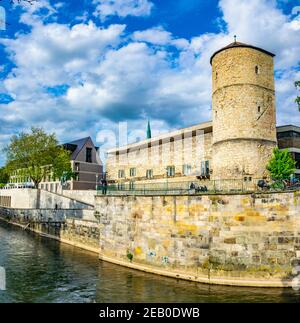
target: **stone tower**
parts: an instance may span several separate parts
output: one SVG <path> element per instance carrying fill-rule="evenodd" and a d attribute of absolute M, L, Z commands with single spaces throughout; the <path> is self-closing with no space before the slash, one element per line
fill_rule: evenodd
<path fill-rule="evenodd" d="M 261 178 L 267 175 L 266 165 L 272 154 L 273 148 L 277 145 L 276 134 L 276 120 L 274 74 L 273 54 L 263 49 L 234 41 L 235 42 L 213 54 L 211 58 L 213 85 L 212 99 L 213 105 L 213 156 L 212 161 L 213 179 L 226 179 Z"/>

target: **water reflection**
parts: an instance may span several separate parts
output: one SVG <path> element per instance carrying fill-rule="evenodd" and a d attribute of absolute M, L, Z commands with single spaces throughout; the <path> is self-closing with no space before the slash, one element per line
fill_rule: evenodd
<path fill-rule="evenodd" d="M 300 292 L 296 292 L 291 289 L 262 289 L 212 286 L 167 278 L 136 271 L 99 261 L 97 255 L 51 240 L 42 238 L 14 227 L 9 226 L 0 222 L 0 266 L 5 266 L 7 273 L 7 291 L 0 291 L 0 302 L 100 302 L 146 302 L 150 303 L 159 302 L 195 302 L 199 303 L 208 302 L 300 302 Z"/>

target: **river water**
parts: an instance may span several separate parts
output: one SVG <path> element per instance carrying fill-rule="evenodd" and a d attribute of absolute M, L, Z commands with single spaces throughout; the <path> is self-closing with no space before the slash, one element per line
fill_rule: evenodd
<path fill-rule="evenodd" d="M 195 302 L 199 303 L 208 302 L 300 302 L 300 293 L 290 288 L 286 289 L 262 289 L 212 286 L 162 277 L 125 268 L 97 260 L 97 255 L 42 237 L 4 223 L 0 221 L 0 265 L 6 269 L 6 291 L 0 291 L 0 303 L 17 302 L 32 302 L 36 303 L 45 302 L 65 303 L 74 302 L 86 303 L 93 302 L 101 303 L 106 302 L 145 302 L 149 303 L 160 302 Z"/>

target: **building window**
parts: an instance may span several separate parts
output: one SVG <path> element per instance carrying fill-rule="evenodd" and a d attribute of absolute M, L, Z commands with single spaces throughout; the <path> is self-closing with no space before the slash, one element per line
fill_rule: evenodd
<path fill-rule="evenodd" d="M 130 177 L 135 177 L 136 175 L 136 168 L 130 168 Z"/>
<path fill-rule="evenodd" d="M 201 164 L 201 176 L 209 176 L 210 172 L 209 163 L 209 161 L 202 161 Z"/>
<path fill-rule="evenodd" d="M 134 190 L 134 182 L 132 181 L 130 181 L 129 186 L 129 190 Z"/>
<path fill-rule="evenodd" d="M 121 178 L 125 178 L 125 171 L 123 170 L 119 170 L 118 173 L 118 177 Z"/>
<path fill-rule="evenodd" d="M 75 170 L 75 171 L 79 171 L 80 169 L 80 164 L 79 163 L 75 163 L 75 168 L 74 166 Z"/>
<path fill-rule="evenodd" d="M 294 156 L 294 158 L 296 162 L 296 169 L 300 169 L 300 153 L 295 153 Z"/>
<path fill-rule="evenodd" d="M 79 173 L 76 173 L 75 176 L 75 181 L 79 181 Z"/>
<path fill-rule="evenodd" d="M 261 107 L 259 105 L 258 107 L 258 113 L 262 112 L 261 111 Z"/>
<path fill-rule="evenodd" d="M 192 166 L 190 165 L 183 165 L 183 169 L 182 172 L 184 176 L 188 176 L 191 175 L 192 170 Z"/>
<path fill-rule="evenodd" d="M 88 163 L 92 163 L 92 148 L 86 148 L 86 162 Z"/>
<path fill-rule="evenodd" d="M 146 175 L 147 179 L 149 179 L 153 178 L 153 171 L 154 170 L 150 169 L 146 171 Z"/>
<path fill-rule="evenodd" d="M 278 139 L 285 138 L 294 138 L 298 137 L 299 139 L 300 135 L 300 132 L 292 131 L 284 131 L 286 132 L 281 132 L 277 133 L 277 137 Z"/>
<path fill-rule="evenodd" d="M 255 72 L 257 75 L 260 74 L 260 70 L 259 66 L 255 66 Z"/>
<path fill-rule="evenodd" d="M 174 177 L 175 175 L 175 166 L 168 166 L 167 169 L 167 176 L 170 177 Z"/>

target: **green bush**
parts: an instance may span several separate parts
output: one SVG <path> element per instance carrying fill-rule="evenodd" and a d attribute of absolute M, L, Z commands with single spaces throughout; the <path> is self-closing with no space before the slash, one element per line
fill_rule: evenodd
<path fill-rule="evenodd" d="M 266 168 L 269 172 L 271 177 L 274 181 L 281 181 L 290 179 L 291 175 L 293 175 L 296 169 L 296 163 L 293 158 L 289 151 L 287 149 L 281 150 L 280 149 L 276 147 L 273 151 L 273 155 Z"/>
<path fill-rule="evenodd" d="M 133 259 L 133 254 L 131 252 L 127 252 L 127 257 L 130 261 L 130 263 Z"/>

